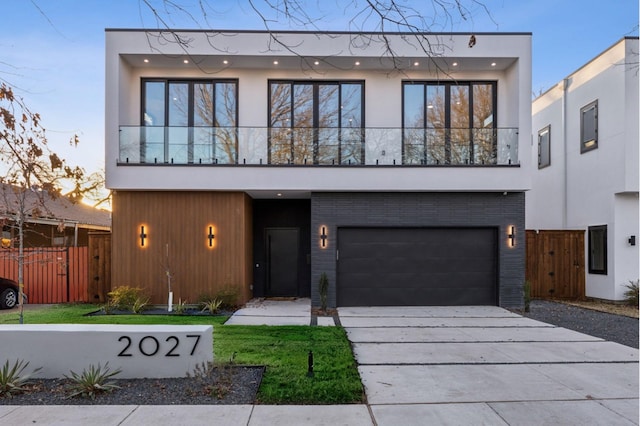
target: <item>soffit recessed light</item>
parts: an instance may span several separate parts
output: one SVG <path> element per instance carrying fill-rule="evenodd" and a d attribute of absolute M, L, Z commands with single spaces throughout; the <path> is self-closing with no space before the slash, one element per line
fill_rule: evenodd
<path fill-rule="evenodd" d="M 229 62 L 228 60 L 223 60 L 223 64 L 227 65 Z"/>
<path fill-rule="evenodd" d="M 280 63 L 276 60 L 274 60 L 273 63 L 274 65 L 278 65 Z"/>
<path fill-rule="evenodd" d="M 149 63 L 150 62 L 149 59 L 145 58 L 146 59 L 143 59 L 144 64 L 145 63 Z"/>
<path fill-rule="evenodd" d="M 315 61 L 314 63 L 315 65 L 319 65 L 321 63 L 319 61 Z"/>
<path fill-rule="evenodd" d="M 458 62 L 453 62 L 452 66 L 457 67 L 458 66 Z"/>
<path fill-rule="evenodd" d="M 492 62 L 491 65 L 493 67 L 495 67 L 497 65 L 496 62 Z"/>
<path fill-rule="evenodd" d="M 188 59 L 184 59 L 183 62 L 184 64 L 188 64 L 189 62 L 189 60 Z"/>
<path fill-rule="evenodd" d="M 416 63 L 415 61 L 413 65 L 417 67 L 418 66 L 420 65 L 419 62 L 416 61 Z"/>
<path fill-rule="evenodd" d="M 284 194 L 280 193 L 275 194 L 278 196 L 276 197 L 282 197 L 282 195 Z"/>
<path fill-rule="evenodd" d="M 359 66 L 360 64 L 359 60 L 358 62 L 357 60 L 355 63 L 355 66 Z"/>

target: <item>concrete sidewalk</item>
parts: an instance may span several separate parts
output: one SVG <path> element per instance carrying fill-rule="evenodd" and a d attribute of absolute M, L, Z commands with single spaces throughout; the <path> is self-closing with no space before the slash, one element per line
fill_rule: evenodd
<path fill-rule="evenodd" d="M 271 406 L 265 405 L 201 406 L 0 406 L 0 424 L 15 425 L 47 424 L 100 426 L 153 424 L 226 425 L 461 425 L 475 424 L 498 425 L 638 425 L 638 350 L 529 319 L 497 307 L 413 307 L 391 308 L 339 308 L 340 319 L 352 344 L 369 404 L 330 406 Z M 311 317 L 309 299 L 278 301 L 260 300 L 238 312 L 228 324 L 310 325 Z"/>

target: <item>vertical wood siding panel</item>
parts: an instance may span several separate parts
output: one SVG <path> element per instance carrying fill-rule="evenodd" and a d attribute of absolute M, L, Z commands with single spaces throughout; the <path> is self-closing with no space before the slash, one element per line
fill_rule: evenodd
<path fill-rule="evenodd" d="M 168 285 L 165 271 L 168 265 L 172 275 L 172 289 L 175 301 L 184 300 L 194 304 L 201 295 L 215 297 L 217 293 L 229 287 L 236 288 L 240 297 L 246 294 L 249 283 L 246 271 L 251 263 L 250 252 L 246 247 L 251 238 L 246 236 L 247 216 L 250 205 L 246 200 L 247 196 L 242 193 L 180 192 L 138 192 L 118 191 L 114 196 L 112 242 L 113 246 L 112 287 L 127 285 L 144 288 L 151 297 L 153 303 L 166 303 Z M 138 245 L 140 223 L 147 224 L 148 246 L 142 250 Z M 215 249 L 211 250 L 207 248 L 206 226 L 210 223 L 215 226 Z M 169 244 L 169 256 L 167 261 L 166 253 Z"/>

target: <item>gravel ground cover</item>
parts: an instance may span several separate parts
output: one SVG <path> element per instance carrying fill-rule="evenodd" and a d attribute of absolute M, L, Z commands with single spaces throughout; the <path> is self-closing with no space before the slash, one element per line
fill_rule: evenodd
<path fill-rule="evenodd" d="M 562 327 L 635 348 L 639 348 L 639 320 L 632 317 L 608 313 L 557 302 L 542 300 L 532 300 L 530 306 L 530 312 L 524 314 L 525 317 Z"/>
<path fill-rule="evenodd" d="M 67 379 L 34 379 L 26 392 L 10 397 L 0 396 L 0 405 L 174 405 L 253 404 L 262 378 L 263 367 L 248 367 L 235 366 L 231 367 L 216 367 L 207 379 L 184 378 L 164 379 L 117 379 L 113 381 L 119 388 L 107 393 L 98 393 L 94 399 L 77 396 L 69 399 L 68 387 L 70 383 Z"/>

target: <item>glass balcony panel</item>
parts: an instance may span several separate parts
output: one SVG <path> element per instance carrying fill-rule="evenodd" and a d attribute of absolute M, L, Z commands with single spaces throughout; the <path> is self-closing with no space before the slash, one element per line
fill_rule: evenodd
<path fill-rule="evenodd" d="M 364 164 L 363 151 L 363 129 L 358 128 L 339 129 L 340 137 L 340 163 L 344 165 L 359 165 Z"/>
<path fill-rule="evenodd" d="M 514 128 L 457 128 L 453 129 L 437 128 L 270 128 L 122 126 L 120 130 L 119 164 L 209 164 L 284 165 L 288 164 L 305 165 L 397 165 L 423 166 L 440 165 L 518 165 L 518 130 Z"/>

